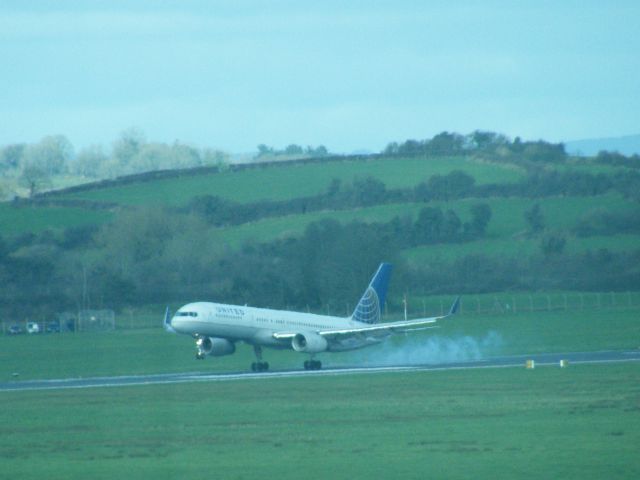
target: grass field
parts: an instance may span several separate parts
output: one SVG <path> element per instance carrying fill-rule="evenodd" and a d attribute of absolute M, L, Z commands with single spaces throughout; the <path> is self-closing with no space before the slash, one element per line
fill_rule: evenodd
<path fill-rule="evenodd" d="M 634 479 L 640 477 L 640 458 L 636 453 L 640 438 L 640 366 L 631 364 L 539 368 L 530 372 L 522 368 L 280 379 L 81 390 L 1 393 L 6 408 L 0 409 L 0 458 L 3 478 L 19 479 L 36 478 L 64 479 L 75 478 L 199 479 L 302 478 L 493 478 Z"/>
<path fill-rule="evenodd" d="M 65 228 L 104 223 L 114 217 L 113 213 L 105 210 L 92 210 L 74 207 L 26 207 L 16 207 L 7 203 L 0 203 L 0 220 L 1 234 L 8 236 L 29 232 L 36 233 L 49 229 L 57 230 Z"/>
<path fill-rule="evenodd" d="M 195 176 L 189 176 L 68 194 L 61 198 L 75 198 L 135 205 L 158 204 L 177 206 L 186 204 L 192 198 L 199 195 L 214 195 L 242 203 L 254 202 L 262 200 L 284 200 L 318 194 L 326 191 L 332 179 L 337 178 L 348 184 L 354 179 L 370 176 L 382 180 L 388 188 L 411 187 L 435 174 L 446 174 L 457 169 L 462 170 L 473 176 L 478 184 L 515 182 L 524 176 L 524 171 L 514 166 L 481 162 L 460 157 L 444 157 L 440 158 L 394 158 L 342 161 L 296 165 L 285 164 L 244 170 L 236 172 L 229 171 Z"/>
<path fill-rule="evenodd" d="M 392 338 L 388 343 L 358 351 L 319 355 L 326 366 L 369 364 L 434 363 L 470 360 L 491 356 L 557 352 L 633 349 L 640 347 L 640 330 L 638 297 L 633 295 L 634 307 L 621 306 L 597 309 L 589 303 L 595 299 L 585 296 L 585 310 L 578 310 L 575 298 L 568 299 L 571 310 L 563 310 L 505 313 L 462 314 L 440 323 L 440 329 Z M 254 358 L 251 347 L 240 344 L 234 355 L 198 361 L 194 360 L 195 348 L 193 339 L 187 336 L 169 334 L 160 328 L 162 312 L 158 311 L 155 328 L 128 328 L 129 319 L 123 319 L 118 330 L 106 333 L 71 333 L 42 335 L 0 336 L 0 381 L 10 381 L 15 372 L 21 380 L 195 371 L 246 371 Z M 274 369 L 300 368 L 306 356 L 290 351 L 265 350 L 265 357 Z M 463 298 L 463 312 L 474 312 L 477 303 L 488 306 L 491 298 Z M 419 299 L 409 298 L 411 317 L 421 316 Z M 611 301 L 603 293 L 600 301 L 602 306 Z M 555 305 L 564 298 L 560 295 L 551 300 Z M 427 314 L 438 314 L 433 304 Z M 517 302 L 526 305 L 527 297 L 521 297 Z M 447 309 L 452 298 L 447 296 L 444 304 Z M 510 302 L 514 297 L 500 298 Z M 543 299 L 536 297 L 535 302 L 539 304 Z"/>

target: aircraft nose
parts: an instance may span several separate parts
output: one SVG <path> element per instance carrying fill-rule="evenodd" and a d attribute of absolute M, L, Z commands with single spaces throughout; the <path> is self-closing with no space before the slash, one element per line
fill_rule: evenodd
<path fill-rule="evenodd" d="M 169 323 L 171 327 L 175 328 L 180 326 L 182 322 L 182 318 L 175 315 L 170 319 Z"/>

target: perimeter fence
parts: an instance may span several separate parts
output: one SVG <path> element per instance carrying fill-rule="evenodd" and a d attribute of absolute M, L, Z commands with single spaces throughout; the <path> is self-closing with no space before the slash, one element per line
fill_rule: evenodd
<path fill-rule="evenodd" d="M 462 295 L 460 303 L 460 314 L 514 314 L 526 312 L 538 312 L 571 310 L 575 311 L 626 308 L 635 309 L 640 309 L 640 292 L 567 292 L 563 293 L 509 293 L 474 295 Z M 453 296 L 440 296 L 424 297 L 407 295 L 407 309 L 410 315 L 432 315 L 443 314 L 447 312 L 454 298 Z M 392 315 L 398 310 L 398 305 L 392 305 L 389 310 Z"/>
<path fill-rule="evenodd" d="M 508 293 L 473 295 L 461 295 L 459 313 L 466 315 L 514 315 L 530 312 L 611 310 L 622 309 L 640 309 L 640 292 L 563 292 L 559 293 Z M 26 333 L 28 323 L 37 322 L 40 326 L 40 333 L 53 333 L 101 332 L 116 330 L 129 330 L 162 328 L 165 307 L 148 307 L 142 309 L 128 308 L 116 313 L 109 311 L 87 311 L 77 314 L 53 314 L 55 328 L 50 327 L 50 322 L 45 319 L 22 319 L 18 321 L 3 318 L 0 322 L 0 331 L 8 335 L 12 326 L 19 325 L 22 333 Z M 453 295 L 425 296 L 406 294 L 407 318 L 415 318 L 446 314 L 455 298 Z M 319 309 L 304 308 L 300 309 L 292 306 L 283 307 L 288 310 L 299 310 L 311 313 L 338 316 L 350 316 L 356 305 L 347 303 L 342 305 L 328 304 Z M 393 321 L 404 317 L 404 304 L 402 298 L 391 298 L 385 309 L 385 319 Z M 271 306 L 261 305 L 266 308 Z"/>

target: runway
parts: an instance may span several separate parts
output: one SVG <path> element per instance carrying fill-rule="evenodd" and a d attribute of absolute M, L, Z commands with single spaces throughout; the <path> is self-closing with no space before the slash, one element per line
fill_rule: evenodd
<path fill-rule="evenodd" d="M 168 384 L 249 380 L 261 380 L 309 376 L 354 375 L 399 372 L 410 372 L 513 367 L 524 367 L 527 360 L 535 360 L 535 366 L 559 365 L 561 360 L 567 361 L 570 368 L 571 364 L 640 362 L 640 350 L 621 351 L 578 352 L 541 354 L 497 357 L 457 363 L 389 366 L 381 365 L 331 367 L 316 371 L 294 370 L 278 370 L 258 373 L 246 372 L 214 373 L 197 372 L 128 376 L 19 381 L 13 381 L 0 383 L 0 391 L 6 392 L 11 391 L 78 389 Z"/>

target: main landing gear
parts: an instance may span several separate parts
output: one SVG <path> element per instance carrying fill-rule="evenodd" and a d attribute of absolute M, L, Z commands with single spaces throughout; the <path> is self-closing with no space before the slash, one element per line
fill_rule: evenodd
<path fill-rule="evenodd" d="M 305 370 L 319 370 L 323 367 L 321 361 L 315 360 L 311 360 L 305 361 L 303 365 Z"/>
<path fill-rule="evenodd" d="M 262 361 L 262 348 L 256 344 L 254 347 L 254 352 L 258 361 L 251 364 L 251 370 L 254 372 L 261 372 L 268 371 L 269 367 L 269 363 L 265 361 Z"/>

